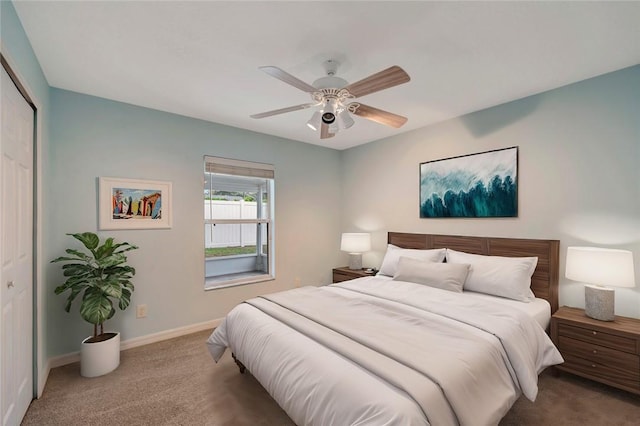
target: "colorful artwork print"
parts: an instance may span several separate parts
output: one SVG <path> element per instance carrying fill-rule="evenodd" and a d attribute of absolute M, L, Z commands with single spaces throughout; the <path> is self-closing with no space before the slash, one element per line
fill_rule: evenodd
<path fill-rule="evenodd" d="M 172 227 L 172 183 L 167 181 L 160 181 L 107 177 L 99 177 L 98 204 L 99 213 L 98 218 L 99 229 L 103 230 L 134 229 L 167 229 Z"/>
<path fill-rule="evenodd" d="M 162 219 L 162 195 L 161 191 L 149 189 L 114 188 L 112 198 L 112 209 L 113 219 L 147 219 L 158 220 Z"/>
<path fill-rule="evenodd" d="M 462 218 L 517 217 L 518 212 L 517 193 L 517 181 L 518 147 L 503 149 L 427 162 L 420 164 L 420 218 L 440 218 L 453 217 Z"/>

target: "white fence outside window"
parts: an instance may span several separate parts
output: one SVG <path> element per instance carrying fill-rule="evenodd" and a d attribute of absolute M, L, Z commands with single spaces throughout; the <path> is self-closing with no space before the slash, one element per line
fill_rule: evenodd
<path fill-rule="evenodd" d="M 256 245 L 256 228 L 257 224 L 205 224 L 205 248 L 230 247 L 240 247 Z M 241 200 L 236 201 L 216 200 L 204 200 L 205 220 L 216 219 L 255 219 L 257 215 L 257 202 L 252 202 Z M 262 226 L 263 230 L 263 241 L 267 242 L 267 237 L 266 226 Z M 263 209 L 267 208 L 266 202 Z"/>

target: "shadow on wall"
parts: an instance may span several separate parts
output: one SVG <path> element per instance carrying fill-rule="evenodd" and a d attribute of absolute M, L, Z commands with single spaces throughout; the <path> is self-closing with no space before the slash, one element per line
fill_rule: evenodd
<path fill-rule="evenodd" d="M 461 121 L 474 136 L 479 137 L 486 136 L 510 125 L 518 121 L 527 116 L 537 109 L 540 102 L 540 96 L 536 96 L 523 100 L 518 100 L 462 116 Z"/>

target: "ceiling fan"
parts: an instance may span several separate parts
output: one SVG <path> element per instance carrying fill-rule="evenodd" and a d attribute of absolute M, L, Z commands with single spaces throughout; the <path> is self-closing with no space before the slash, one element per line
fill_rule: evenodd
<path fill-rule="evenodd" d="M 378 109 L 352 100 L 376 92 L 411 81 L 409 76 L 400 66 L 393 66 L 358 81 L 350 84 L 344 79 L 335 76 L 339 63 L 334 60 L 328 60 L 323 63 L 327 75 L 316 80 L 310 85 L 275 66 L 264 66 L 259 68 L 264 72 L 284 82 L 310 94 L 313 102 L 293 106 L 251 115 L 250 117 L 258 119 L 280 114 L 314 107 L 318 108 L 307 123 L 308 127 L 315 131 L 320 130 L 320 135 L 322 139 L 333 137 L 338 131 L 350 128 L 355 123 L 350 113 L 390 127 L 398 128 L 405 124 L 408 118 Z"/>

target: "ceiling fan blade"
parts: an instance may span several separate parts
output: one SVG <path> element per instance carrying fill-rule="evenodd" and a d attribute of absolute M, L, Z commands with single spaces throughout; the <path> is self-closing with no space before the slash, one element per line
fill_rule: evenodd
<path fill-rule="evenodd" d="M 403 69 L 398 66 L 392 66 L 382 71 L 360 80 L 345 87 L 349 92 L 357 98 L 379 91 L 405 83 L 410 81 L 410 77 Z"/>
<path fill-rule="evenodd" d="M 258 68 L 272 76 L 278 79 L 303 91 L 310 93 L 317 91 L 317 89 L 310 85 L 279 68 L 274 66 L 263 66 Z"/>
<path fill-rule="evenodd" d="M 324 123 L 322 123 L 321 126 L 321 130 L 320 135 L 321 139 L 325 139 L 333 137 L 335 134 L 329 132 L 329 125 Z"/>
<path fill-rule="evenodd" d="M 379 123 L 385 125 L 390 126 L 395 128 L 399 128 L 407 122 L 407 118 L 399 115 L 395 114 L 369 106 L 363 104 L 357 103 L 357 109 L 349 108 L 349 111 L 356 115 Z M 354 103 L 351 104 L 355 107 Z"/>
<path fill-rule="evenodd" d="M 257 114 L 250 115 L 251 118 L 258 119 L 267 117 L 284 113 L 300 110 L 312 107 L 318 104 L 315 103 L 309 103 L 305 104 L 302 104 L 270 111 L 265 112 Z"/>

